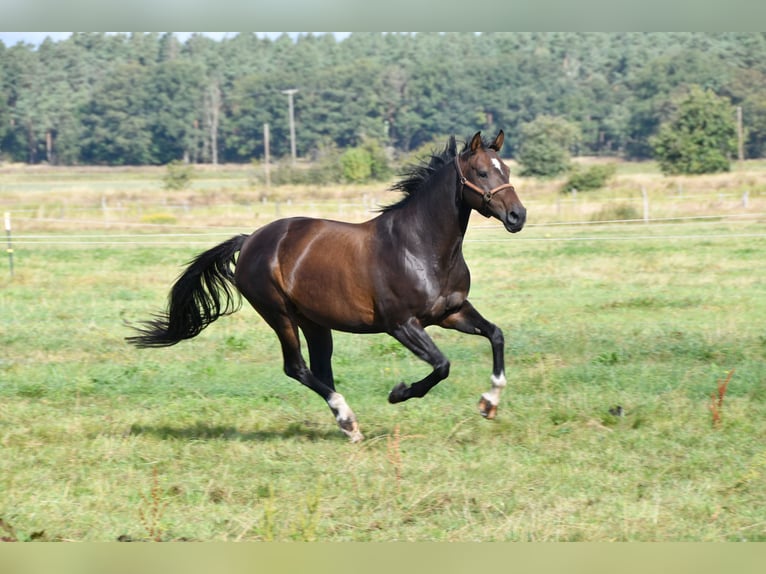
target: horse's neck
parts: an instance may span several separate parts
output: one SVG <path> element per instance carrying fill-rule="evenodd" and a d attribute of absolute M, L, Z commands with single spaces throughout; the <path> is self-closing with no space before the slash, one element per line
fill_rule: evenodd
<path fill-rule="evenodd" d="M 470 210 L 457 200 L 455 187 L 458 183 L 454 180 L 454 172 L 448 168 L 436 176 L 429 190 L 422 190 L 418 196 L 413 197 L 403 212 L 401 224 L 408 227 L 408 239 L 418 244 L 412 247 L 425 247 L 435 255 L 452 255 L 462 247 L 462 241 L 467 227 Z"/>

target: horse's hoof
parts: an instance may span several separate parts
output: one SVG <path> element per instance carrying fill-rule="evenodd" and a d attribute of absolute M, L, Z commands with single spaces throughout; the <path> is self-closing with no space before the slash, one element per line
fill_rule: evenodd
<path fill-rule="evenodd" d="M 408 389 L 407 385 L 403 382 L 399 382 L 390 392 L 388 397 L 388 401 L 391 405 L 400 402 L 401 402 L 407 398 L 406 393 Z"/>
<path fill-rule="evenodd" d="M 478 408 L 481 415 L 486 419 L 491 420 L 495 418 L 497 411 L 497 405 L 493 405 L 486 397 L 482 397 L 478 404 Z"/>
<path fill-rule="evenodd" d="M 358 422 L 355 420 L 342 420 L 344 421 L 339 421 L 339 425 L 342 431 L 346 434 L 349 439 L 351 443 L 356 443 L 362 441 L 364 437 L 362 433 L 360 432 Z"/>
<path fill-rule="evenodd" d="M 343 432 L 346 434 L 352 444 L 360 442 L 365 438 L 359 429 L 359 427 L 355 420 L 353 426 L 347 429 L 342 427 Z"/>

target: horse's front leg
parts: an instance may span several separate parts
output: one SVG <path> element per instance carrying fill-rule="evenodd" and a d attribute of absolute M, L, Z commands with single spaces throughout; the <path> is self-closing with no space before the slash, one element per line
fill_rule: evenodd
<path fill-rule="evenodd" d="M 414 397 L 423 397 L 430 389 L 441 381 L 448 377 L 451 364 L 436 346 L 433 341 L 423 328 L 417 319 L 411 318 L 410 320 L 392 330 L 389 334 L 396 339 L 421 359 L 427 362 L 433 367 L 433 371 L 425 378 L 409 386 L 402 382 L 395 386 L 389 394 L 388 401 L 393 404 L 404 401 Z"/>
<path fill-rule="evenodd" d="M 489 339 L 492 345 L 493 359 L 493 367 L 491 379 L 491 390 L 482 394 L 478 405 L 481 415 L 489 419 L 495 418 L 502 389 L 507 385 L 504 370 L 504 339 L 502 331 L 495 325 L 484 318 L 467 299 L 459 310 L 445 318 L 440 324 L 441 327 L 457 330 L 464 333 L 480 335 Z"/>

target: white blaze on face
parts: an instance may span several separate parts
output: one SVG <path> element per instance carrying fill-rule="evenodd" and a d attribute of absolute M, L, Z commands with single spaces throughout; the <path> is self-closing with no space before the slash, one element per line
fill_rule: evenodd
<path fill-rule="evenodd" d="M 492 158 L 491 161 L 494 167 L 502 174 L 502 166 L 500 160 L 496 158 Z"/>

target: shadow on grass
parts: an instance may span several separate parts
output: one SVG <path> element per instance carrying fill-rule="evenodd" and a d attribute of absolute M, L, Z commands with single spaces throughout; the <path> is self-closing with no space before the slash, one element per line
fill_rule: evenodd
<path fill-rule="evenodd" d="M 128 434 L 133 436 L 150 435 L 163 440 L 173 439 L 186 440 L 216 440 L 264 442 L 268 441 L 292 439 L 296 438 L 313 441 L 335 440 L 347 440 L 338 429 L 330 428 L 318 428 L 316 424 L 306 420 L 304 424 L 293 422 L 282 428 L 242 431 L 233 426 L 223 425 L 211 425 L 200 422 L 190 426 L 180 427 L 165 425 L 156 426 L 132 424 Z"/>

